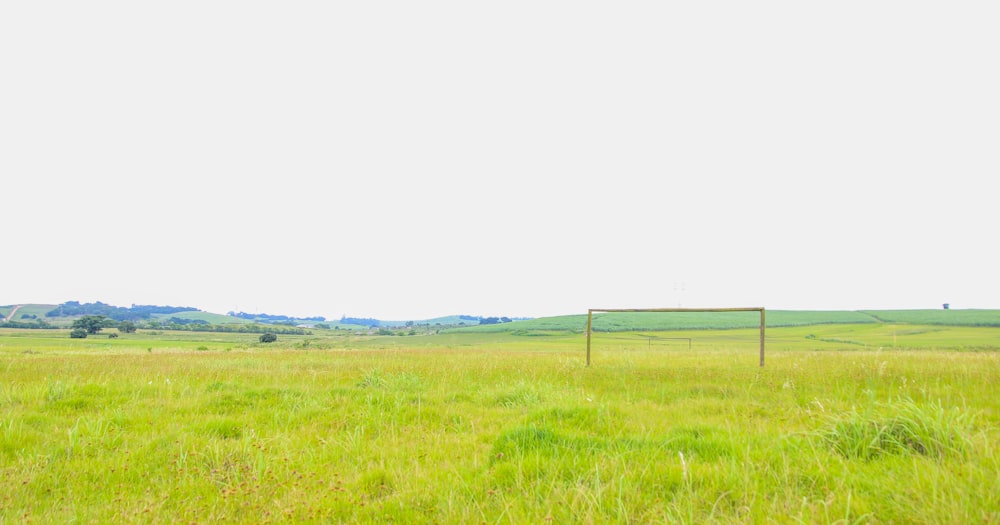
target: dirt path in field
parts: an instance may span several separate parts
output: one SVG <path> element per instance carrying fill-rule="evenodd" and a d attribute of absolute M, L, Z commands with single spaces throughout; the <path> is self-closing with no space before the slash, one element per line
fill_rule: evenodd
<path fill-rule="evenodd" d="M 6 318 L 5 321 L 10 321 L 21 306 L 19 305 L 15 305 L 10 313 Z"/>

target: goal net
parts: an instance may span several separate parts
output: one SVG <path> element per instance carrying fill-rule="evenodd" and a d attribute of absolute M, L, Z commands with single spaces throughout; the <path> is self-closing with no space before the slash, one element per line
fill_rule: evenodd
<path fill-rule="evenodd" d="M 759 312 L 759 366 L 764 367 L 765 335 L 765 309 L 761 307 L 743 307 L 739 308 L 665 308 L 643 309 L 588 309 L 586 339 L 586 364 L 590 367 L 593 332 L 597 331 L 614 333 L 617 339 L 630 341 L 632 345 L 645 343 L 650 347 L 670 342 L 684 344 L 690 349 L 692 339 L 685 337 L 670 337 L 655 333 L 654 330 L 664 330 L 688 328 L 708 329 L 715 328 L 720 329 L 746 327 L 746 317 L 734 313 L 745 312 Z M 636 314 L 651 313 L 693 313 L 718 314 L 713 320 L 704 321 L 710 317 L 703 317 L 701 321 L 693 323 L 691 321 L 676 323 L 664 322 L 662 315 L 658 322 L 650 323 L 648 318 L 644 323 L 639 316 L 619 316 L 610 318 L 599 327 L 595 323 L 595 314 L 608 314 L 610 313 Z"/>

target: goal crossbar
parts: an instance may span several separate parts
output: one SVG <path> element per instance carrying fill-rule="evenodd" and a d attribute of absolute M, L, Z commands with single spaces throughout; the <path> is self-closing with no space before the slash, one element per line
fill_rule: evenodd
<path fill-rule="evenodd" d="M 686 312 L 748 312 L 755 311 L 760 313 L 760 330 L 759 363 L 762 368 L 764 366 L 765 346 L 765 308 L 761 307 L 732 307 L 728 308 L 662 308 L 640 309 L 588 309 L 586 337 L 586 364 L 589 368 L 591 359 L 591 339 L 593 319 L 594 312 L 603 313 L 625 313 L 648 312 L 663 312 L 667 313 Z"/>

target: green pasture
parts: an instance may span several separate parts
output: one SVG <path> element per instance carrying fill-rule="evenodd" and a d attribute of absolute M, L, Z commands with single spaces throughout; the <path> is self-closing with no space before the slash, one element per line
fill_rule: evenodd
<path fill-rule="evenodd" d="M 11 321 L 20 321 L 24 320 L 24 316 L 30 316 L 34 315 L 36 318 L 49 322 L 53 319 L 45 317 L 47 313 L 57 306 L 55 305 L 30 304 L 21 306 L 15 313 Z M 16 305 L 9 305 L 5 306 L 0 306 L 0 320 L 6 319 L 14 309 Z"/>
<path fill-rule="evenodd" d="M 810 311 L 768 310 L 764 313 L 767 327 L 808 326 L 826 324 L 927 324 L 961 326 L 987 326 L 1000 327 L 1000 310 L 936 310 L 858 311 Z M 638 312 L 622 313 L 594 313 L 592 330 L 599 331 L 669 330 L 691 329 L 708 330 L 746 328 L 760 326 L 760 316 L 758 312 Z M 587 318 L 585 314 L 557 316 L 500 324 L 456 328 L 452 330 L 467 332 L 561 331 L 582 332 L 586 330 Z"/>
<path fill-rule="evenodd" d="M 181 319 L 188 320 L 204 321 L 213 324 L 249 324 L 253 321 L 226 315 L 200 311 L 185 311 L 169 314 L 154 314 L 151 318 L 163 322 L 167 322 L 174 317 Z"/>
<path fill-rule="evenodd" d="M 981 326 L 991 326 L 996 327 L 1000 326 L 1000 310 L 971 309 L 953 310 L 940 310 L 883 310 L 863 312 L 883 322 L 893 323 L 927 324 L 946 325 Z"/>
<path fill-rule="evenodd" d="M 585 367 L 585 336 L 563 330 L 376 337 L 326 330 L 262 345 L 254 334 L 138 331 L 115 338 L 68 339 L 68 330 L 0 330 L 0 523 L 217 523 L 1000 523 L 1000 396 L 1000 328 L 876 322 L 767 328 L 767 366 L 757 367 L 757 329 L 600 332 L 594 335 L 592 367 Z"/>

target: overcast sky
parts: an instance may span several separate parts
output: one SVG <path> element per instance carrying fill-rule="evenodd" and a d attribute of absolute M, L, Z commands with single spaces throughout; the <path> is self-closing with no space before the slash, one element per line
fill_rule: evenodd
<path fill-rule="evenodd" d="M 416 319 L 452 314 L 532 316 L 584 313 L 589 307 L 761 306 L 777 309 L 956 308 L 1000 308 L 997 190 L 1000 161 L 1000 6 L 996 1 L 676 2 L 515 1 L 491 2 L 188 1 L 148 2 L 3 1 L 0 11 L 0 304 L 78 301 L 193 306 L 207 311 Z"/>

